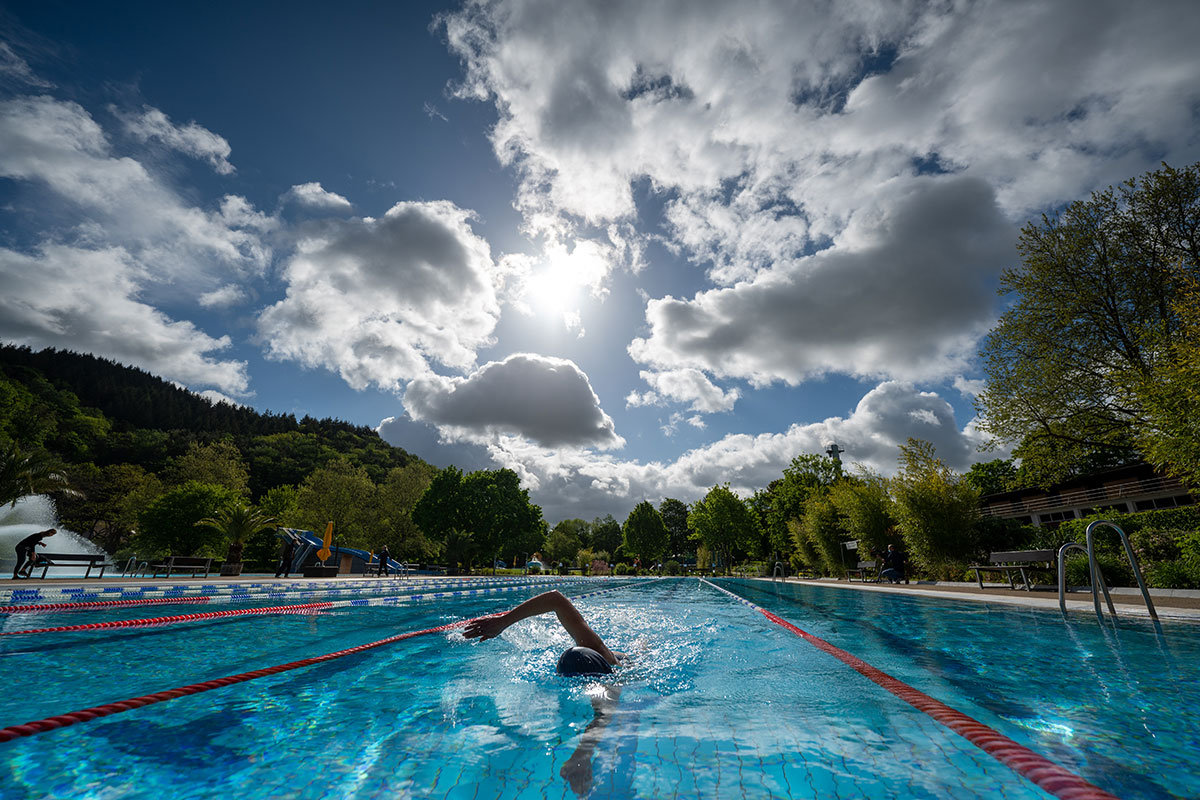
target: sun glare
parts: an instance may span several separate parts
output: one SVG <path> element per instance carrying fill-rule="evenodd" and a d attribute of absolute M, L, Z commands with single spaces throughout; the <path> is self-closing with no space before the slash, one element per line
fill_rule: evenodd
<path fill-rule="evenodd" d="M 560 262 L 550 264 L 544 269 L 533 276 L 530 287 L 530 300 L 535 309 L 545 312 L 566 312 L 574 309 L 581 298 L 581 285 L 577 282 L 569 264 Z"/>

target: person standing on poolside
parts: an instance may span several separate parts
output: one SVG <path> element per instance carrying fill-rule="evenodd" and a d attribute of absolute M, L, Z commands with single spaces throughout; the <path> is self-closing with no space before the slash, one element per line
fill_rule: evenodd
<path fill-rule="evenodd" d="M 19 541 L 15 547 L 17 559 L 13 574 L 14 579 L 31 577 L 33 567 L 36 560 L 35 547 L 39 546 L 45 547 L 45 539 L 56 534 L 58 530 L 51 528 L 30 535 Z"/>
<path fill-rule="evenodd" d="M 390 553 L 386 544 L 384 544 L 378 552 L 380 576 L 389 576 L 389 565 Z"/>
<path fill-rule="evenodd" d="M 281 557 L 274 576 L 288 578 L 294 557 L 295 543 L 293 536 L 289 533 L 282 533 Z"/>
<path fill-rule="evenodd" d="M 575 606 L 556 589 L 532 598 L 505 613 L 472 620 L 466 627 L 463 634 L 465 638 L 478 638 L 483 641 L 496 637 L 508 627 L 521 620 L 554 611 L 563 627 L 575 642 L 575 646 L 564 651 L 557 664 L 557 673 L 568 676 L 608 674 L 612 672 L 612 667 L 618 664 L 622 655 L 611 650 L 588 624 Z"/>

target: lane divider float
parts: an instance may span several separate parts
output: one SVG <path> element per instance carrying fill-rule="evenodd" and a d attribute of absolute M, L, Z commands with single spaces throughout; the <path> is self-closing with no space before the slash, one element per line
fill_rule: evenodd
<path fill-rule="evenodd" d="M 1050 794 L 1063 800 L 1119 800 L 1115 796 L 986 725 L 907 684 L 819 637 L 805 631 L 770 611 L 722 587 L 702 578 L 702 582 L 759 612 L 769 620 L 844 663 L 862 675 L 970 742 L 1003 764 Z"/>
<path fill-rule="evenodd" d="M 237 609 L 159 617 L 89 623 L 10 631 L 0 631 L 0 637 L 97 630 L 110 630 L 126 628 L 153 627 L 243 616 L 298 614 L 309 614 L 336 608 L 376 606 L 393 606 L 414 601 L 474 596 L 531 589 L 530 583 L 499 587 L 493 586 L 480 588 L 428 593 L 399 595 L 379 598 L 358 598 L 347 600 L 337 600 L 247 609 Z"/>
<path fill-rule="evenodd" d="M 271 667 L 238 674 L 145 695 L 0 729 L 0 743 L 6 742 L 147 706 L 305 667 L 334 660 L 419 636 L 443 632 L 468 625 L 472 621 L 498 615 L 493 614 L 444 624 L 423 630 L 408 632 L 343 650 Z M 625 588 L 631 583 L 625 583 L 576 596 L 572 600 L 580 600 Z"/>
<path fill-rule="evenodd" d="M 92 611 L 140 605 L 253 601 L 262 599 L 283 600 L 293 597 L 303 599 L 351 594 L 358 596 L 370 592 L 382 593 L 400 588 L 414 591 L 453 586 L 505 583 L 515 585 L 570 584 L 594 580 L 582 577 L 566 579 L 558 577 L 520 578 L 507 577 L 448 580 L 424 580 L 397 586 L 396 582 L 384 583 L 374 581 L 348 586 L 344 584 L 314 588 L 310 586 L 282 588 L 270 585 L 256 586 L 250 591 L 239 587 L 143 587 L 123 593 L 134 596 L 123 596 L 110 600 L 79 600 L 80 597 L 97 598 L 108 592 L 59 592 L 57 596 L 71 598 L 66 602 L 51 601 L 51 597 L 37 597 L 42 603 L 18 605 L 0 605 L 0 615 L 65 611 Z M 213 589 L 209 594 L 181 594 L 182 591 L 200 591 L 205 588 Z M 161 591 L 166 593 L 146 598 L 144 594 L 156 594 Z"/>

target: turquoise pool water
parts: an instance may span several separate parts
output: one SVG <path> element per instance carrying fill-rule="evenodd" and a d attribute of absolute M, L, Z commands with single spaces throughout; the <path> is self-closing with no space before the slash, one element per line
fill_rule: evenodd
<path fill-rule="evenodd" d="M 629 664 L 607 683 L 555 677 L 554 664 L 568 638 L 551 618 L 528 619 L 488 643 L 467 642 L 457 630 L 413 638 L 352 656 L 0 744 L 0 796 L 7 798 L 73 797 L 438 798 L 596 797 L 1043 798 L 1049 795 L 938 723 L 761 615 L 693 578 L 638 582 L 579 601 L 586 617 L 612 646 L 631 653 Z M 982 722 L 1116 795 L 1129 798 L 1200 797 L 1200 625 L 1166 622 L 1161 637 L 1149 625 L 1126 620 L 1116 632 L 1083 615 L 1071 623 L 1042 611 L 805 585 L 730 580 L 717 583 Z M 545 585 L 501 593 L 386 606 L 346 606 L 307 616 L 238 617 L 172 626 L 0 637 L 7 688 L 0 727 L 287 662 L 505 609 L 544 589 Z M 4 631 L 217 609 L 153 607 L 101 614 L 61 612 L 0 618 Z M 615 585 L 599 581 L 561 586 L 567 596 Z"/>

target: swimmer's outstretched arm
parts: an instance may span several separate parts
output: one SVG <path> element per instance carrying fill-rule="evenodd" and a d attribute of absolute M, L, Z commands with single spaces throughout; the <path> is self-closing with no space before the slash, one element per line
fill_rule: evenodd
<path fill-rule="evenodd" d="M 618 664 L 618 658 L 604 643 L 600 637 L 593 631 L 573 604 L 556 589 L 534 597 L 503 614 L 480 618 L 470 622 L 464 630 L 464 637 L 485 640 L 495 637 L 512 624 L 530 617 L 553 611 L 565 629 L 578 645 L 591 648 L 597 651 L 611 664 Z"/>

